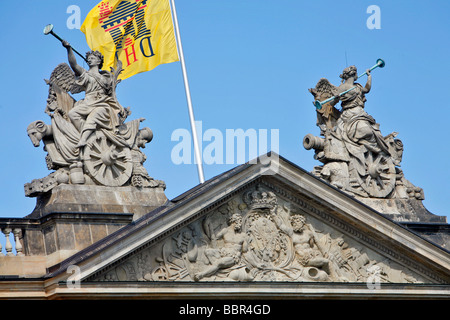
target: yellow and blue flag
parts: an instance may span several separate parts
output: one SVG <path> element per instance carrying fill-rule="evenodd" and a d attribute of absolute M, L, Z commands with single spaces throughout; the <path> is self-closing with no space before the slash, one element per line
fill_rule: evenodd
<path fill-rule="evenodd" d="M 88 45 L 91 49 L 100 51 L 104 57 L 103 69 L 107 70 L 111 67 L 115 67 L 115 59 L 121 60 L 123 71 L 118 78 L 125 79 L 141 72 L 149 71 L 161 64 L 174 62 L 179 60 L 169 1 L 165 0 L 104 0 L 97 4 L 88 14 L 80 29 L 85 34 Z"/>

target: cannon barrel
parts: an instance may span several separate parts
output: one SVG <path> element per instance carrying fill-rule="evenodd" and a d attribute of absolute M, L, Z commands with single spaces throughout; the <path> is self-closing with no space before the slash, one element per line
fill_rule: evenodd
<path fill-rule="evenodd" d="M 307 134 L 304 138 L 303 141 L 303 145 L 306 150 L 314 149 L 315 150 L 323 150 L 325 141 L 325 139 L 323 138 L 318 137 L 311 134 Z"/>

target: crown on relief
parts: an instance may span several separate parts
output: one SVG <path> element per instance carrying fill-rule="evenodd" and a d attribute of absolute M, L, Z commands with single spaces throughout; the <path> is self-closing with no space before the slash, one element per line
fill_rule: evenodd
<path fill-rule="evenodd" d="M 247 192 L 244 195 L 243 199 L 244 201 L 250 209 L 274 209 L 277 205 L 277 197 L 273 192 L 267 191 L 262 190 L 260 186 L 256 186 L 256 190 Z"/>

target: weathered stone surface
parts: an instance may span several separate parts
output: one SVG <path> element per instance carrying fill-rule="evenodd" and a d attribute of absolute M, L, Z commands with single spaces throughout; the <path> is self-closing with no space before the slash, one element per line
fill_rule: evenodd
<path fill-rule="evenodd" d="M 45 274 L 47 265 L 47 257 L 43 256 L 15 256 L 11 257 L 2 257 L 2 260 L 0 264 L 0 275 L 3 276 L 7 275 L 8 277 L 14 276 L 22 278 L 27 277 L 31 278 L 35 277 L 39 277 Z M 8 291 L 7 297 L 11 299 L 11 285 Z"/>
<path fill-rule="evenodd" d="M 76 248 L 76 244 L 77 242 L 75 236 L 74 238 L 74 233 L 76 234 L 77 230 L 75 228 L 74 230 L 74 225 L 70 223 L 59 223 L 54 226 L 56 227 L 55 234 L 58 235 L 57 241 L 57 245 L 60 250 L 72 250 Z"/>
<path fill-rule="evenodd" d="M 43 231 L 45 246 L 46 251 L 46 255 L 50 255 L 57 251 L 56 241 L 55 234 L 55 225 L 51 225 L 46 227 Z"/>
<path fill-rule="evenodd" d="M 163 188 L 138 188 L 130 186 L 126 187 L 109 187 L 93 185 L 67 185 L 58 185 L 50 191 L 38 197 L 36 206 L 32 213 L 25 218 L 38 218 L 52 212 L 77 213 L 133 213 L 135 219 L 165 204 L 167 200 Z"/>
<path fill-rule="evenodd" d="M 401 222 L 419 222 L 442 223 L 446 223 L 446 217 L 433 214 L 426 209 L 421 200 L 413 199 L 386 199 L 366 198 L 355 196 L 356 199 L 396 221 Z"/>
<path fill-rule="evenodd" d="M 73 223 L 73 229 L 75 248 L 78 252 L 79 251 L 85 248 L 91 244 L 93 243 L 91 235 L 90 228 L 85 224 L 80 224 L 75 223 L 74 225 Z"/>
<path fill-rule="evenodd" d="M 105 225 L 99 225 L 93 224 L 90 226 L 91 230 L 92 242 L 94 243 L 106 237 L 108 234 L 107 226 Z M 115 231 L 110 230 L 112 231 L 111 233 Z"/>
<path fill-rule="evenodd" d="M 50 213 L 42 217 L 23 219 L 23 224 L 26 225 L 28 220 L 28 227 L 23 229 L 23 238 L 22 236 L 24 254 L 28 257 L 43 257 L 45 262 L 45 267 L 50 267 L 60 262 L 70 256 L 112 234 L 132 221 L 132 214 L 120 213 L 121 214 L 109 213 Z M 42 267 L 38 266 L 34 273 L 26 274 L 22 275 L 26 277 L 39 274 L 37 270 Z"/>
<path fill-rule="evenodd" d="M 44 242 L 44 238 L 41 230 L 36 227 L 37 228 L 29 229 L 24 229 L 23 235 L 24 237 L 25 252 L 28 254 L 38 256 L 45 256 L 46 252 Z"/>
<path fill-rule="evenodd" d="M 443 222 L 405 222 L 401 224 L 414 232 L 418 234 L 424 238 L 438 245 L 444 249 L 450 252 L 450 224 Z"/>

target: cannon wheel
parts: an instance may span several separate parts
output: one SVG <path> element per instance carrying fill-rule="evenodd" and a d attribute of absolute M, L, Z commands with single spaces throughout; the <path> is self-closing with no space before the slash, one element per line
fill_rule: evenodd
<path fill-rule="evenodd" d="M 84 149 L 85 168 L 90 177 L 91 177 L 97 182 L 105 186 L 121 186 L 125 184 L 131 176 L 133 167 L 131 153 L 130 149 L 117 146 L 110 141 L 103 134 L 86 145 Z"/>
<path fill-rule="evenodd" d="M 380 154 L 375 154 L 371 151 L 366 152 L 366 163 L 367 171 L 365 176 L 356 175 L 361 186 L 371 197 L 384 198 L 390 194 L 395 187 L 396 173 L 395 166 L 391 158 Z"/>

